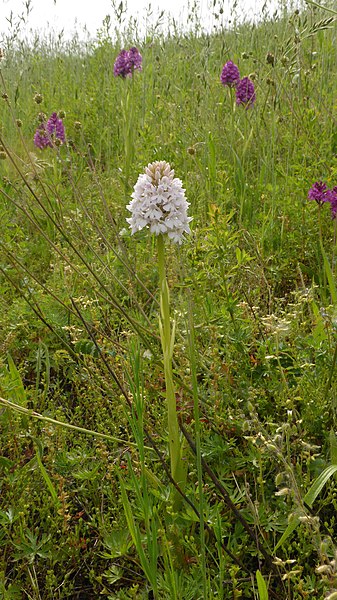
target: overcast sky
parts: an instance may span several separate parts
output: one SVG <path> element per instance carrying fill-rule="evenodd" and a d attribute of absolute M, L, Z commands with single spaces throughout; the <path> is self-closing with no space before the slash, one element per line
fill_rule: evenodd
<path fill-rule="evenodd" d="M 80 34 L 85 25 L 91 35 L 95 36 L 97 29 L 101 27 L 104 18 L 109 14 L 115 24 L 113 5 L 113 0 L 0 0 L 0 30 L 2 34 L 10 30 L 8 19 L 12 18 L 13 26 L 17 23 L 20 16 L 26 13 L 25 5 L 30 5 L 31 9 L 28 16 L 27 31 L 31 29 L 48 30 L 53 29 L 57 32 L 63 29 L 67 38 L 74 30 L 74 26 Z M 188 1 L 192 5 L 194 0 L 153 0 L 151 3 L 153 15 L 153 20 L 163 9 L 167 14 L 168 10 L 174 18 L 182 24 L 186 21 Z M 124 0 L 123 4 L 127 6 L 127 15 L 139 16 L 140 21 L 144 20 L 146 10 L 149 5 L 149 0 Z M 260 12 L 265 0 L 240 0 L 240 4 L 251 16 L 256 15 Z M 204 23 L 210 14 L 208 3 L 213 6 L 213 0 L 198 0 Z M 230 18 L 231 7 L 235 0 L 225 0 L 224 9 L 224 19 Z M 273 1 L 275 7 L 275 0 L 266 0 L 269 6 Z M 116 7 L 120 5 L 120 0 L 115 0 Z"/>

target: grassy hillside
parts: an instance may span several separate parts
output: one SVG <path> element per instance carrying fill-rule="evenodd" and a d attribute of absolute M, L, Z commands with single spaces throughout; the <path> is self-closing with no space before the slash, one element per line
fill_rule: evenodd
<path fill-rule="evenodd" d="M 337 187 L 337 33 L 335 12 L 308 3 L 307 10 L 283 13 L 255 24 L 243 23 L 205 35 L 196 23 L 192 34 L 172 29 L 166 37 L 154 28 L 141 40 L 132 25 L 119 37 L 106 22 L 95 43 L 37 38 L 29 43 L 8 39 L 1 62 L 0 161 L 0 405 L 0 599 L 185 599 L 332 599 L 337 597 L 336 551 L 337 392 L 335 371 L 337 355 L 336 219 Z M 128 223 L 130 198 L 139 175 L 153 161 L 168 161 L 185 189 L 192 229 L 181 245 L 165 240 L 165 263 L 170 302 L 168 306 L 158 237 L 145 228 L 132 235 Z M 238 104 L 236 88 L 221 84 L 220 74 L 229 60 L 254 84 L 256 99 L 250 104 Z M 114 63 L 120 51 L 138 45 L 143 66 L 129 77 L 114 76 Z M 175 489 L 171 427 L 176 415 L 180 430 L 179 449 L 188 479 Z M 44 149 L 34 143 L 53 113 L 65 128 L 65 139 L 54 131 Z M 321 197 L 307 198 L 316 181 L 324 183 Z"/>

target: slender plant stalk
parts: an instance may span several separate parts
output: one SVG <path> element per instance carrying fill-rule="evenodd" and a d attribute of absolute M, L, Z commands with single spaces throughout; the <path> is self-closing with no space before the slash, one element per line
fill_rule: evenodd
<path fill-rule="evenodd" d="M 187 473 L 187 465 L 183 458 L 183 445 L 180 436 L 177 412 L 175 391 L 173 382 L 172 363 L 175 329 L 174 323 L 171 330 L 170 307 L 169 290 L 166 277 L 164 236 L 161 234 L 157 236 L 157 243 L 159 274 L 160 296 L 160 308 L 161 316 L 159 321 L 164 367 L 168 416 L 169 451 L 172 477 L 178 484 L 181 489 L 185 488 Z M 181 497 L 174 489 L 173 494 L 173 504 L 175 509 L 178 509 L 181 502 Z"/>
<path fill-rule="evenodd" d="M 319 235 L 319 239 L 320 251 L 323 258 L 323 268 L 321 272 L 320 282 L 323 288 L 325 294 L 327 284 L 326 277 L 326 270 L 324 262 L 324 254 L 325 254 L 323 242 L 322 224 L 321 219 L 321 204 L 319 204 L 318 207 L 318 221 Z"/>
<path fill-rule="evenodd" d="M 194 332 L 193 309 L 191 299 L 189 297 L 188 314 L 188 336 L 191 373 L 194 414 L 195 440 L 198 483 L 199 506 L 200 520 L 200 537 L 201 561 L 203 576 L 203 596 L 204 600 L 208 599 L 207 580 L 206 553 L 205 526 L 205 519 L 204 521 L 205 508 L 203 482 L 202 455 L 201 450 L 201 433 L 199 407 L 199 399 L 197 377 L 196 351 L 195 346 Z"/>
<path fill-rule="evenodd" d="M 104 439 L 121 444 L 129 446 L 133 446 L 137 447 L 136 443 L 128 441 L 127 443 L 123 439 L 107 434 L 101 433 L 96 431 L 81 427 L 73 425 L 67 422 L 63 422 L 43 415 L 37 412 L 19 405 L 1 397 L 0 398 L 0 404 L 8 408 L 17 412 L 42 421 L 68 429 L 71 429 L 81 433 Z M 151 449 L 150 447 L 146 447 L 147 449 Z"/>
<path fill-rule="evenodd" d="M 125 197 L 127 197 L 129 192 L 129 182 L 130 170 L 134 157 L 134 111 L 133 90 L 134 86 L 133 75 L 130 81 L 125 81 L 126 84 L 131 84 L 126 86 L 125 95 L 121 102 L 124 128 L 124 145 L 125 167 L 124 189 L 125 193 Z"/>

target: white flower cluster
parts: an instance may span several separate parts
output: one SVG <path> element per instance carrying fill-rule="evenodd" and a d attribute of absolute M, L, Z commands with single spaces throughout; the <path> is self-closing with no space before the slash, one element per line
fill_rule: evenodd
<path fill-rule="evenodd" d="M 174 172 L 166 161 L 156 161 L 146 166 L 144 174 L 139 175 L 130 203 L 127 208 L 133 215 L 125 220 L 130 224 L 132 234 L 148 226 L 152 234 L 167 234 L 170 239 L 180 244 L 183 242 L 183 233 L 190 233 L 189 222 L 193 219 L 187 216 L 187 211 L 189 204 L 186 199 L 181 179 L 174 178 Z"/>

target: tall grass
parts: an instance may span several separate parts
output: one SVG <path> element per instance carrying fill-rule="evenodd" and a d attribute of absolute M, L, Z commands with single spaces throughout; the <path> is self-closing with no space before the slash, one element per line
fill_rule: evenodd
<path fill-rule="evenodd" d="M 8 41 L 1 67 L 1 118 L 0 351 L 1 500 L 0 505 L 0 596 L 6 598 L 204 598 L 329 598 L 337 589 L 335 527 L 336 382 L 335 228 L 327 206 L 322 206 L 320 225 L 315 205 L 307 200 L 308 188 L 318 179 L 337 186 L 335 97 L 337 61 L 335 14 L 309 3 L 302 11 L 287 11 L 256 23 L 243 22 L 205 34 L 193 12 L 191 32 L 149 27 L 143 39 L 132 25 L 114 32 L 106 20 L 95 42 L 54 40 Z M 164 367 L 158 325 L 160 305 L 156 241 L 143 231 L 132 237 L 126 226 L 126 205 L 139 173 L 153 160 L 168 160 L 184 182 L 193 220 L 192 234 L 181 247 L 166 245 L 166 276 L 176 328 L 172 370 L 178 418 L 188 472 L 185 489 L 178 486 L 169 467 Z M 257 99 L 250 110 L 235 104 L 234 93 L 220 85 L 221 66 L 231 58 L 254 82 Z M 41 151 L 32 144 L 40 113 L 63 111 L 68 143 Z M 120 48 L 138 43 L 143 56 L 143 71 L 129 80 L 113 78 L 113 65 Z M 214 5 L 214 23 L 220 20 L 221 6 Z"/>

